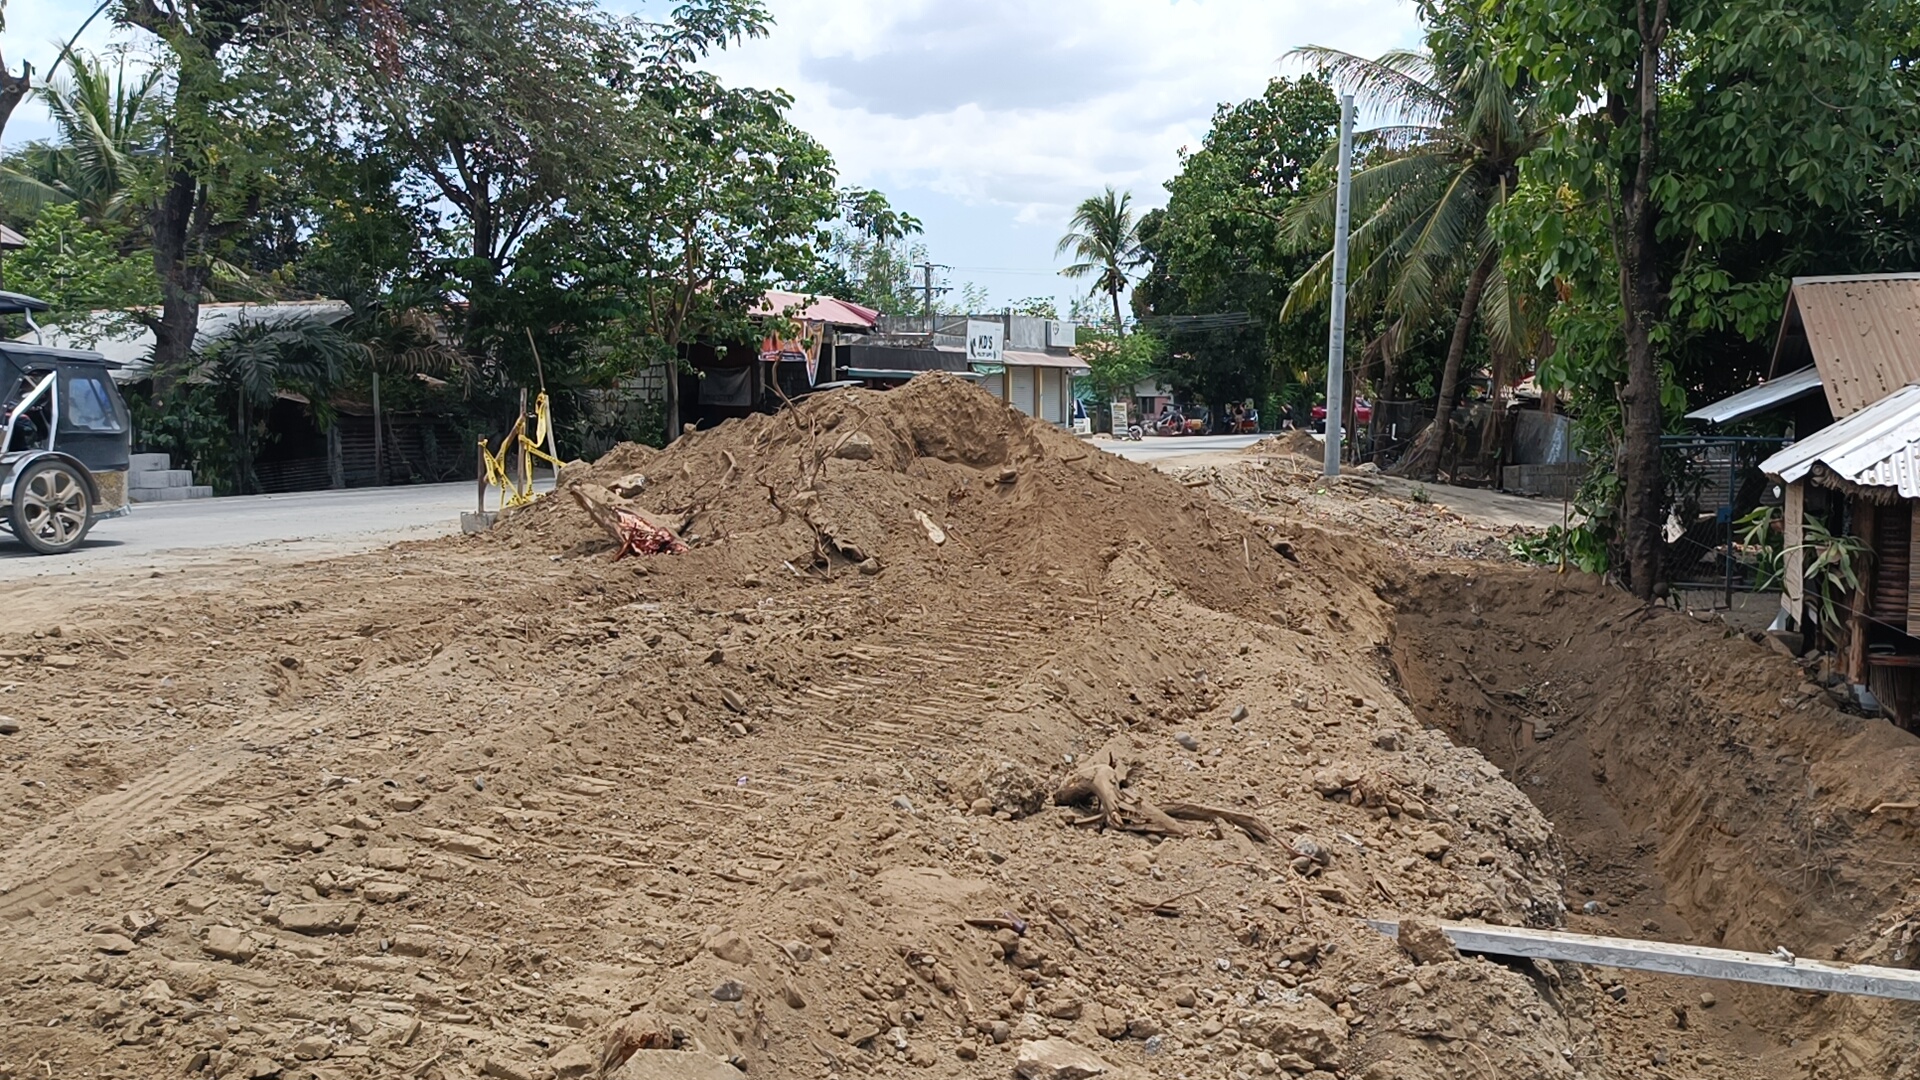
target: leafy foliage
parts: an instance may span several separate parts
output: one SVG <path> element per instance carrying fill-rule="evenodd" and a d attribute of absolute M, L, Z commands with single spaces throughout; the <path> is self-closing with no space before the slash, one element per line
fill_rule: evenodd
<path fill-rule="evenodd" d="M 1431 321 L 1447 301 L 1459 299 L 1430 428 L 1401 463 L 1400 472 L 1431 479 L 1438 469 L 1476 320 L 1482 320 L 1491 346 L 1508 358 L 1525 352 L 1530 342 L 1529 309 L 1508 286 L 1493 218 L 1518 183 L 1520 164 L 1544 139 L 1553 119 L 1529 84 L 1508 84 L 1494 55 L 1469 21 L 1429 9 L 1431 51 L 1395 50 L 1373 60 L 1318 46 L 1295 51 L 1394 116 L 1396 123 L 1366 133 L 1367 159 L 1352 178 L 1352 199 L 1359 212 L 1349 240 L 1352 277 L 1363 303 L 1375 303 L 1392 323 L 1379 340 L 1382 350 Z M 1335 191 L 1328 189 L 1291 207 L 1285 219 L 1286 238 L 1299 250 L 1327 251 L 1295 282 L 1284 315 L 1325 304 L 1330 290 Z"/>
<path fill-rule="evenodd" d="M 43 209 L 26 234 L 27 246 L 6 258 L 6 287 L 44 299 L 52 306 L 42 325 L 61 325 L 74 329 L 81 344 L 127 328 L 128 317 L 91 318 L 95 310 L 121 310 L 154 303 L 159 296 L 150 260 L 121 254 L 112 235 L 81 220 L 81 204 L 69 203 Z"/>
<path fill-rule="evenodd" d="M 86 222 L 103 227 L 121 221 L 127 210 L 129 196 L 140 174 L 141 159 L 156 153 L 155 110 L 165 107 L 161 69 L 130 72 L 123 56 L 112 71 L 93 56 L 77 51 L 67 54 L 67 73 L 35 91 L 50 115 L 57 133 L 56 141 L 31 143 L 0 164 L 0 198 L 19 215 L 30 217 L 46 206 L 73 202 Z"/>
<path fill-rule="evenodd" d="M 1083 328 L 1078 334 L 1074 355 L 1088 364 L 1090 371 L 1087 381 L 1095 403 L 1132 399 L 1134 385 L 1154 373 L 1165 360 L 1166 343 L 1151 331 L 1139 331 L 1122 337 L 1107 331 Z M 1106 410 L 1096 409 L 1096 414 L 1104 414 Z"/>
<path fill-rule="evenodd" d="M 1284 247 L 1275 223 L 1313 182 L 1312 170 L 1334 138 L 1339 106 L 1324 78 L 1272 79 L 1260 96 L 1218 108 L 1200 148 L 1183 154 L 1181 171 L 1168 184 L 1168 207 L 1145 214 L 1139 232 L 1151 264 L 1133 299 L 1137 317 L 1167 339 L 1168 353 L 1160 368 L 1181 394 L 1196 394 L 1212 403 L 1264 396 L 1267 385 L 1278 384 L 1296 398 L 1302 413 L 1311 396 L 1302 381 L 1324 373 L 1325 330 L 1279 319 L 1291 282 L 1311 261 Z"/>

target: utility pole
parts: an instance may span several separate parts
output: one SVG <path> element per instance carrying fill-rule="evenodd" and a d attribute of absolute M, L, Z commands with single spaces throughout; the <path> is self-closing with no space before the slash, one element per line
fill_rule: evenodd
<path fill-rule="evenodd" d="M 1338 477 L 1342 453 L 1342 431 L 1345 407 L 1344 366 L 1347 297 L 1348 239 L 1350 212 L 1352 139 L 1354 99 L 1350 93 L 1341 96 L 1340 138 L 1330 306 L 1324 461 L 1324 476 Z"/>
<path fill-rule="evenodd" d="M 924 309 L 928 334 L 930 342 L 935 332 L 933 302 L 934 293 L 949 291 L 947 287 L 936 288 L 933 283 L 934 271 L 938 269 L 951 269 L 947 265 L 923 262 L 914 266 L 923 273 Z"/>

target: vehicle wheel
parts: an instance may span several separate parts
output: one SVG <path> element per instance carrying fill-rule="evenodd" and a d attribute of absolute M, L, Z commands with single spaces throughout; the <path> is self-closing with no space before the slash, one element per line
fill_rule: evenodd
<path fill-rule="evenodd" d="M 10 511 L 10 525 L 15 537 L 39 554 L 59 554 L 71 550 L 83 540 L 91 524 L 91 500 L 86 482 L 78 470 L 64 461 L 48 460 L 30 465 L 16 480 Z"/>

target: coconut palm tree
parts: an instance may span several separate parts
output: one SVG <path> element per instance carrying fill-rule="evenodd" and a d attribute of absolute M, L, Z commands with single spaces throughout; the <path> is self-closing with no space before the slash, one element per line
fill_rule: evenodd
<path fill-rule="evenodd" d="M 153 112 L 159 103 L 162 74 L 158 69 L 130 72 L 123 58 L 112 70 L 96 58 L 77 51 L 67 53 L 67 73 L 37 90 L 57 129 L 58 141 L 32 143 L 0 169 L 0 194 L 18 205 L 34 209 L 48 204 L 77 203 L 85 220 L 98 227 L 121 219 L 142 158 L 155 150 Z"/>
<path fill-rule="evenodd" d="M 350 300 L 354 312 L 340 327 L 360 347 L 356 357 L 368 376 L 373 414 L 376 484 L 385 485 L 388 473 L 385 448 L 386 420 L 382 407 L 381 382 L 383 373 L 412 377 L 471 377 L 473 364 L 434 313 L 448 308 L 448 297 L 431 288 L 403 286 L 382 295 L 365 295 Z M 326 420 L 331 478 L 335 487 L 344 487 L 344 471 L 338 430 L 330 415 Z"/>
<path fill-rule="evenodd" d="M 258 485 L 253 475 L 256 412 L 270 408 L 282 391 L 298 392 L 318 403 L 340 383 L 347 369 L 365 355 L 367 349 L 338 328 L 314 317 L 271 321 L 243 321 L 195 357 L 189 381 L 209 384 L 233 406 L 237 493 L 244 494 Z"/>
<path fill-rule="evenodd" d="M 1118 193 L 1109 185 L 1102 195 L 1088 197 L 1079 204 L 1069 224 L 1069 230 L 1057 244 L 1056 255 L 1071 253 L 1078 261 L 1060 271 L 1061 275 L 1072 278 L 1093 277 L 1091 292 L 1108 293 L 1112 301 L 1116 332 L 1124 337 L 1124 325 L 1121 314 L 1120 296 L 1130 285 L 1128 273 L 1145 263 L 1147 256 L 1140 243 L 1137 221 L 1130 208 L 1131 193 Z"/>
<path fill-rule="evenodd" d="M 1517 184 L 1520 161 L 1544 141 L 1554 120 L 1525 85 L 1509 86 L 1494 58 L 1470 47 L 1433 53 L 1399 49 L 1370 59 L 1315 45 L 1294 52 L 1397 122 L 1361 134 L 1366 163 L 1352 175 L 1353 226 L 1349 243 L 1356 298 L 1377 303 L 1408 326 L 1420 325 L 1456 298 L 1458 305 L 1432 423 L 1397 469 L 1404 475 L 1432 479 L 1448 436 L 1465 352 L 1477 319 L 1481 321 L 1496 352 L 1514 356 L 1525 336 L 1520 295 L 1507 287 L 1491 218 Z M 1332 189 L 1290 207 L 1282 220 L 1283 237 L 1300 250 L 1327 249 L 1336 208 Z M 1323 256 L 1295 282 L 1282 312 L 1285 318 L 1324 303 L 1330 291 L 1331 254 Z"/>

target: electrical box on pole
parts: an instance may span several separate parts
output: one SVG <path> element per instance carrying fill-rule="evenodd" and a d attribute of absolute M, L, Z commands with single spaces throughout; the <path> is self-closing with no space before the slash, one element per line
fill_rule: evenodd
<path fill-rule="evenodd" d="M 1340 135 L 1330 305 L 1324 460 L 1324 474 L 1330 477 L 1338 476 L 1342 452 L 1342 431 L 1345 414 L 1344 358 L 1346 331 L 1348 236 L 1350 215 L 1352 142 L 1354 99 L 1350 93 L 1341 96 Z"/>

